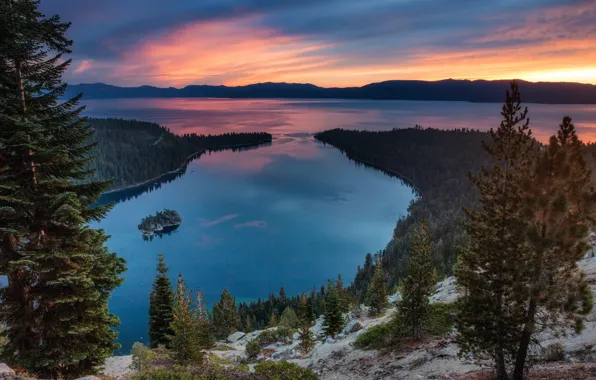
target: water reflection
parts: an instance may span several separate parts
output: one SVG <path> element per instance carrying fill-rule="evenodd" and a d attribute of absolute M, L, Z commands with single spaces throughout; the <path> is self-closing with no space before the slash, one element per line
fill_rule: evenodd
<path fill-rule="evenodd" d="M 139 119 L 153 121 L 166 125 L 176 133 L 216 133 L 245 131 L 250 132 L 266 131 L 277 135 L 297 133 L 314 133 L 322 130 L 339 127 L 353 129 L 382 130 L 411 127 L 417 124 L 427 127 L 443 129 L 466 128 L 485 130 L 499 127 L 501 103 L 486 103 L 411 101 L 333 100 L 299 100 L 201 99 L 100 99 L 83 101 L 87 106 L 86 114 L 90 116 L 135 117 Z M 560 105 L 528 104 L 531 126 L 535 136 L 544 142 L 553 134 L 565 114 L 572 117 L 583 141 L 596 141 L 596 105 Z"/>

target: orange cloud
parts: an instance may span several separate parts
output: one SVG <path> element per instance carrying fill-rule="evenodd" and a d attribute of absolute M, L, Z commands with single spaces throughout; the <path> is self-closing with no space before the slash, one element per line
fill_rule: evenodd
<path fill-rule="evenodd" d="M 596 7 L 586 5 L 552 8 L 529 15 L 516 23 L 507 22 L 509 15 L 489 16 L 493 19 L 504 19 L 501 26 L 470 38 L 461 37 L 452 47 L 431 46 L 424 44 L 417 48 L 402 49 L 398 46 L 387 46 L 385 55 L 377 57 L 362 57 L 362 52 L 355 51 L 349 42 L 332 44 L 297 36 L 284 36 L 273 30 L 258 26 L 258 17 L 232 21 L 213 21 L 190 24 L 173 30 L 162 36 L 145 40 L 132 50 L 124 53 L 124 61 L 116 64 L 111 76 L 120 82 L 138 85 L 147 83 L 165 86 L 182 86 L 190 84 L 212 84 L 241 85 L 267 81 L 308 82 L 323 86 L 352 86 L 392 79 L 438 80 L 447 78 L 462 79 L 505 79 L 516 78 L 538 81 L 573 81 L 596 84 L 596 37 L 590 29 L 573 21 L 579 17 L 596 19 Z M 74 72 L 86 71 L 90 62 L 84 61 Z"/>
<path fill-rule="evenodd" d="M 333 62 L 313 53 L 330 45 L 314 45 L 296 37 L 277 36 L 272 30 L 254 28 L 248 20 L 244 22 L 221 21 L 197 23 L 171 31 L 165 37 L 144 42 L 137 49 L 124 54 L 124 63 L 111 76 L 125 78 L 137 75 L 143 77 L 150 76 L 160 82 L 172 85 L 182 85 L 213 80 L 231 85 L 257 81 L 267 77 L 272 77 L 289 70 L 308 70 L 327 65 Z"/>

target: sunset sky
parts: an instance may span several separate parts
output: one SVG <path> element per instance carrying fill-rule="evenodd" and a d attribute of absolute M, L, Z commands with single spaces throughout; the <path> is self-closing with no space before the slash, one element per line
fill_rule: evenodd
<path fill-rule="evenodd" d="M 328 87 L 358 86 L 390 79 L 503 79 L 518 78 L 534 81 L 570 81 L 596 84 L 596 0 L 169 0 L 42 0 L 41 8 L 48 16 L 57 13 L 66 21 L 73 22 L 68 36 L 74 40 L 73 63 L 65 79 L 71 84 L 100 82 L 124 86 L 150 85 L 180 87 L 191 84 L 212 84 L 241 85 L 266 81 L 310 83 Z"/>

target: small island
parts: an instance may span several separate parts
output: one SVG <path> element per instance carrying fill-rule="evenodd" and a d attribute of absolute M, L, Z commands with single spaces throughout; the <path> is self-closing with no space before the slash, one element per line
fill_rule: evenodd
<path fill-rule="evenodd" d="M 182 220 L 179 214 L 173 210 L 165 209 L 162 211 L 157 212 L 155 216 L 151 215 L 142 219 L 141 223 L 138 225 L 138 229 L 146 236 L 151 237 L 157 234 L 167 233 L 176 229 L 181 224 Z"/>

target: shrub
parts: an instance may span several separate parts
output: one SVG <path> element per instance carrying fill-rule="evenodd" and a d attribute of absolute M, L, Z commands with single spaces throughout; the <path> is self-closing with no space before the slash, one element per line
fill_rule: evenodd
<path fill-rule="evenodd" d="M 547 362 L 564 361 L 565 357 L 565 352 L 564 347 L 561 343 L 558 342 L 551 344 L 546 347 L 542 349 L 541 356 L 543 360 Z"/>
<path fill-rule="evenodd" d="M 374 326 L 361 333 L 357 338 L 355 342 L 355 347 L 366 350 L 377 349 L 389 346 L 395 333 L 396 325 L 393 319 L 392 321 Z"/>
<path fill-rule="evenodd" d="M 262 332 L 261 332 L 257 338 L 258 341 L 261 347 L 264 347 L 271 344 L 279 341 L 278 332 L 275 330 L 266 330 Z"/>
<path fill-rule="evenodd" d="M 261 350 L 261 346 L 258 341 L 257 339 L 252 339 L 254 340 L 249 341 L 246 346 L 246 353 L 247 359 L 252 360 L 250 359 L 255 359 L 260 352 Z"/>
<path fill-rule="evenodd" d="M 196 378 L 191 373 L 183 369 L 158 369 L 146 371 L 140 372 L 142 373 L 135 374 L 130 377 L 131 380 L 193 380 Z"/>
<path fill-rule="evenodd" d="M 264 361 L 255 365 L 255 373 L 258 375 L 262 375 L 271 380 L 293 380 L 297 379 L 306 380 L 317 380 L 318 378 L 316 374 L 312 370 L 301 367 L 293 363 L 285 362 L 287 361 L 278 362 Z"/>
<path fill-rule="evenodd" d="M 293 336 L 296 331 L 296 330 L 285 327 L 278 327 L 277 331 L 277 340 L 286 343 L 286 344 L 291 342 Z"/>
<path fill-rule="evenodd" d="M 425 328 L 426 333 L 432 336 L 439 336 L 447 334 L 453 329 L 454 321 L 453 314 L 455 314 L 457 309 L 455 304 L 450 304 L 436 303 L 430 305 L 428 319 Z"/>
<path fill-rule="evenodd" d="M 135 370 L 140 372 L 150 368 L 152 364 L 153 358 L 152 352 L 150 348 L 139 342 L 135 342 L 132 347 L 131 351 L 132 361 L 131 367 Z"/>

